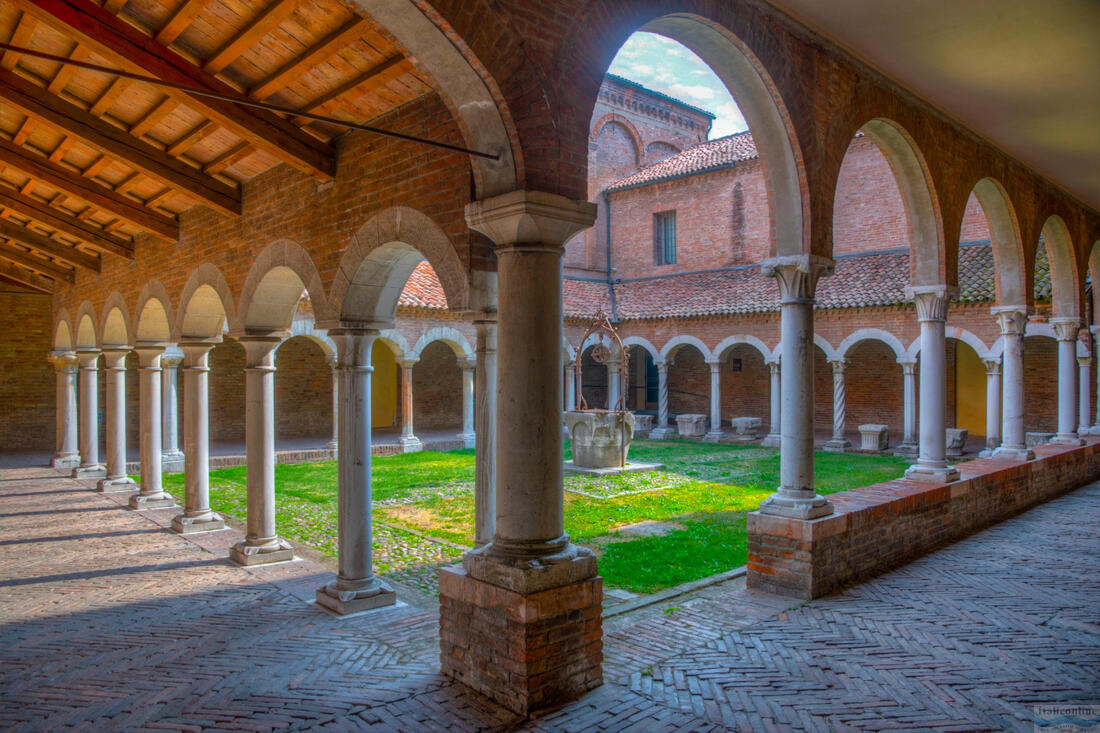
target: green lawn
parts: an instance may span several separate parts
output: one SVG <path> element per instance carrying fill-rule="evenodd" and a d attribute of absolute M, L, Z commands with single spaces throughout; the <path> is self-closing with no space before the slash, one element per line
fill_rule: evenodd
<path fill-rule="evenodd" d="M 600 572 L 608 586 L 646 593 L 707 576 L 746 563 L 745 517 L 778 486 L 779 451 L 755 446 L 721 445 L 673 441 L 634 441 L 628 459 L 666 464 L 663 471 L 602 478 L 568 475 L 565 480 L 565 525 L 570 537 L 600 554 Z M 453 545 L 473 544 L 473 450 L 448 452 L 425 452 L 373 458 L 375 569 L 429 589 L 437 565 L 456 561 L 462 551 Z M 336 462 L 277 465 L 277 524 L 280 534 L 332 554 L 336 554 Z M 895 457 L 816 453 L 815 473 L 818 492 L 828 494 L 899 477 L 909 463 Z M 241 518 L 245 516 L 245 467 L 211 471 L 211 506 L 217 511 Z M 165 476 L 165 488 L 182 499 L 183 476 L 179 474 Z M 646 532 L 646 522 L 659 522 L 658 533 Z"/>

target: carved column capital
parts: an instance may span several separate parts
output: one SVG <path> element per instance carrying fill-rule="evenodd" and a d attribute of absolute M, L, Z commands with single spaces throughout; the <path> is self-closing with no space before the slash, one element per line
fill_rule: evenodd
<path fill-rule="evenodd" d="M 499 247 L 514 247 L 518 245 L 552 246 L 560 247 L 575 234 L 590 227 L 596 220 L 597 205 L 584 201 L 575 201 L 559 195 L 538 191 L 516 190 L 509 193 L 469 203 L 465 210 L 467 224 L 473 229 L 486 235 Z"/>
<path fill-rule="evenodd" d="M 902 368 L 904 376 L 914 376 L 917 363 L 915 360 L 900 360 L 899 358 L 898 362 Z"/>
<path fill-rule="evenodd" d="M 1000 376 L 1002 369 L 1001 359 L 997 358 L 998 359 L 983 359 L 982 362 L 985 367 L 987 377 L 988 376 Z"/>
<path fill-rule="evenodd" d="M 905 293 L 907 298 L 913 300 L 916 306 L 918 322 L 946 322 L 947 309 L 951 299 L 957 295 L 957 288 L 944 285 L 932 285 L 930 286 L 915 286 L 906 288 Z"/>
<path fill-rule="evenodd" d="M 1030 309 L 1025 306 L 1008 305 L 993 307 L 991 312 L 997 320 L 1003 336 L 1023 336 L 1026 328 L 1027 319 Z"/>
<path fill-rule="evenodd" d="M 775 277 L 779 285 L 781 303 L 813 303 L 818 278 L 832 274 L 834 269 L 834 261 L 828 258 L 810 254 L 780 257 L 767 259 L 761 262 L 761 271 L 766 276 Z"/>
<path fill-rule="evenodd" d="M 840 358 L 841 359 L 832 360 L 829 362 L 832 368 L 834 375 L 843 375 L 845 371 L 846 363 L 846 359 Z"/>
<path fill-rule="evenodd" d="M 48 358 L 58 372 L 72 372 L 76 370 L 79 362 L 76 353 L 69 351 L 59 352 L 55 351 L 50 353 Z"/>
<path fill-rule="evenodd" d="M 1074 317 L 1059 317 L 1057 318 L 1051 318 L 1049 322 L 1053 329 L 1059 341 L 1075 341 L 1082 326 L 1081 319 Z"/>
<path fill-rule="evenodd" d="M 98 365 L 98 361 L 101 354 L 100 350 L 93 348 L 79 348 L 76 352 L 76 357 L 79 363 L 81 369 L 90 370 L 95 370 Z"/>

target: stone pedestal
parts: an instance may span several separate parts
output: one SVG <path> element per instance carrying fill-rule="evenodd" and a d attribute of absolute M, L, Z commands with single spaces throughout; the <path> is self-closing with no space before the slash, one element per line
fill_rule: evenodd
<path fill-rule="evenodd" d="M 706 433 L 706 416 L 702 414 L 681 414 L 676 417 L 677 431 L 680 436 L 685 437 L 703 437 Z"/>
<path fill-rule="evenodd" d="M 861 441 L 860 450 L 867 451 L 879 452 L 888 450 L 889 440 L 889 431 L 887 425 L 879 424 L 863 424 L 858 427 L 861 437 Z"/>
<path fill-rule="evenodd" d="M 634 413 L 635 422 L 634 425 L 634 431 L 636 436 L 643 437 L 647 436 L 654 428 L 654 416 L 646 414 L 642 414 Z"/>
<path fill-rule="evenodd" d="M 947 428 L 945 431 L 945 446 L 946 456 L 951 457 L 961 457 L 965 451 L 965 445 L 968 438 L 968 429 Z"/>
<path fill-rule="evenodd" d="M 1077 397 L 1076 393 L 1077 383 L 1076 352 L 1077 338 L 1081 323 L 1079 319 L 1071 317 L 1052 318 L 1050 322 L 1055 331 L 1058 342 L 1058 431 L 1051 442 L 1058 445 L 1075 446 L 1082 445 L 1084 441 L 1077 436 Z"/>
<path fill-rule="evenodd" d="M 757 417 L 738 417 L 731 419 L 730 423 L 733 429 L 735 439 L 741 441 L 752 441 L 756 440 L 758 430 L 762 424 L 762 419 Z"/>
<path fill-rule="evenodd" d="M 1056 435 L 1055 433 L 1043 432 L 1027 432 L 1025 435 L 1025 445 L 1029 448 L 1039 445 L 1047 444 L 1052 442 Z M 1035 456 L 1032 453 L 1032 458 Z"/>
<path fill-rule="evenodd" d="M 583 411 L 571 411 L 564 414 L 565 425 L 572 442 L 573 462 L 578 466 L 586 468 L 604 468 L 623 465 L 633 436 L 635 416 L 629 412 Z"/>

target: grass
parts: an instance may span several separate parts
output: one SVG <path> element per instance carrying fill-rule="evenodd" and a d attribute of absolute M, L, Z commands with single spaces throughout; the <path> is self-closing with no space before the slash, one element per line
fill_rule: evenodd
<path fill-rule="evenodd" d="M 670 441 L 637 441 L 631 445 L 630 460 L 665 464 L 663 471 L 605 477 L 569 475 L 565 479 L 565 528 L 574 541 L 592 548 L 600 557 L 600 571 L 607 586 L 645 594 L 745 564 L 747 549 L 745 519 L 779 484 L 779 456 L 776 450 L 757 447 Z M 456 561 L 461 551 L 453 545 L 472 546 L 474 521 L 474 455 L 472 449 L 447 452 L 428 451 L 372 459 L 377 571 L 401 576 L 430 589 L 426 577 L 439 563 Z M 276 466 L 277 524 L 280 534 L 331 554 L 336 554 L 336 465 L 334 461 Z M 890 456 L 815 453 L 815 479 L 819 493 L 829 494 L 899 477 L 909 462 Z M 243 519 L 246 509 L 244 466 L 211 471 L 211 506 L 217 511 Z M 183 476 L 177 474 L 164 477 L 165 489 L 182 496 Z M 639 536 L 640 523 L 663 523 L 651 536 Z"/>

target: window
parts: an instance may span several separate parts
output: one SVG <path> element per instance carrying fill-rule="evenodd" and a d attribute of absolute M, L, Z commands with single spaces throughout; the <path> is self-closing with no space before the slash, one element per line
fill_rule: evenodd
<path fill-rule="evenodd" d="M 659 265 L 676 264 L 676 211 L 654 213 L 654 264 Z"/>

